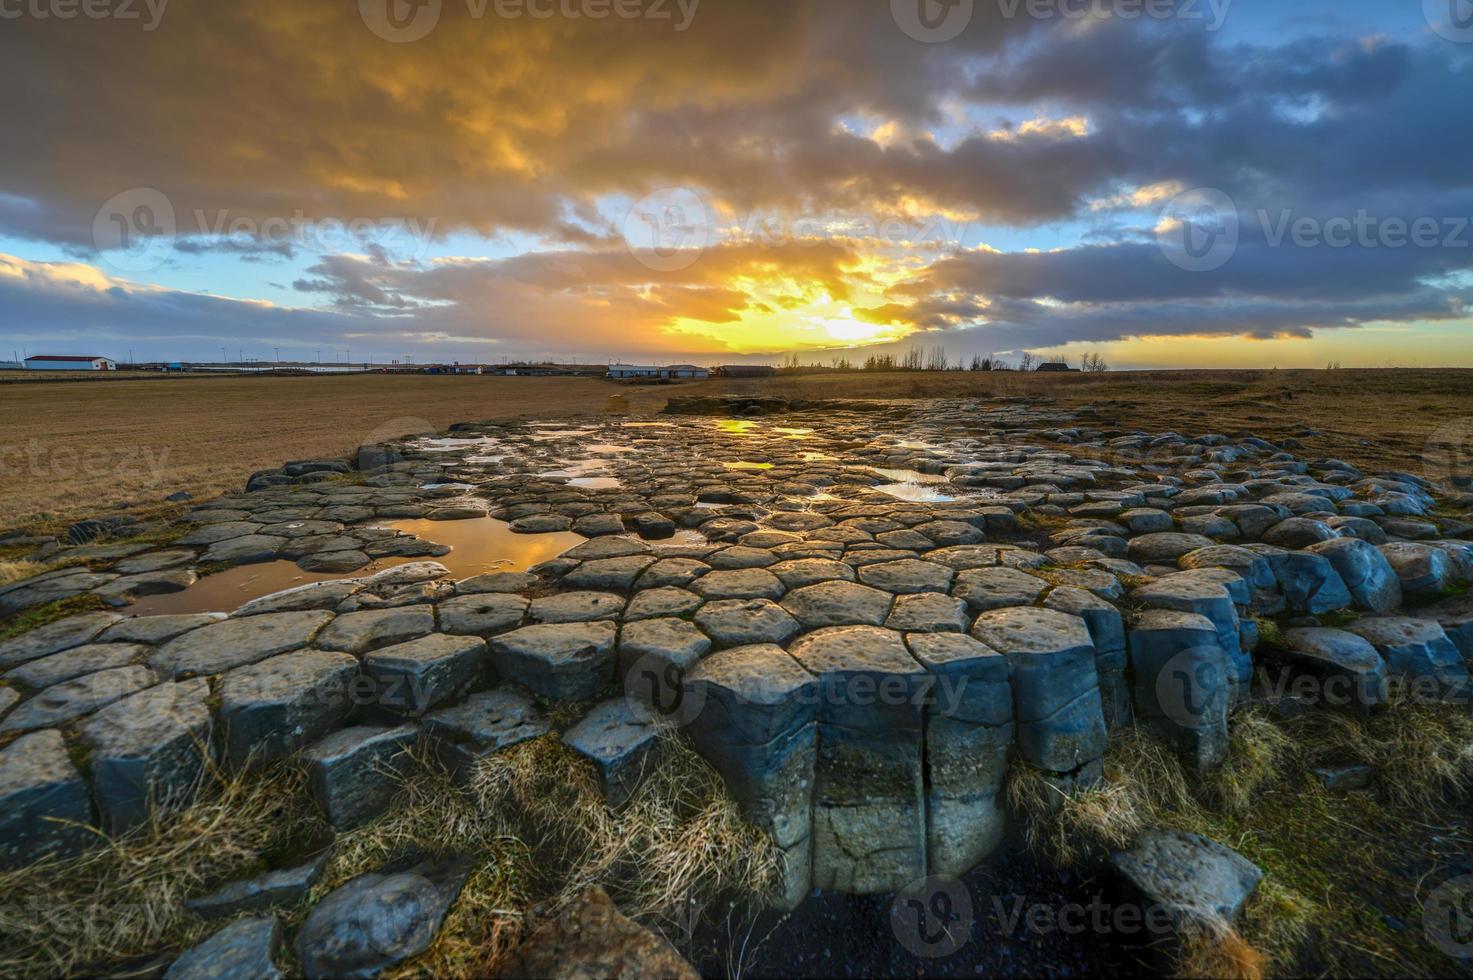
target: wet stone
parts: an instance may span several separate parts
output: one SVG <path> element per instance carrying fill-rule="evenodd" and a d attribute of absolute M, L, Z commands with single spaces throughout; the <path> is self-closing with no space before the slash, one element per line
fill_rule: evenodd
<path fill-rule="evenodd" d="M 931 676 L 909 653 L 899 633 L 867 626 L 823 628 L 796 641 L 788 652 L 819 681 L 819 747 L 816 766 L 813 815 L 813 882 L 815 887 L 858 894 L 897 891 L 924 874 L 927 833 L 922 755 L 926 697 L 931 687 Z"/>
<path fill-rule="evenodd" d="M 616 619 L 624 609 L 625 601 L 622 596 L 606 592 L 579 591 L 540 597 L 531 602 L 527 616 L 533 621 L 540 623 L 572 623 Z"/>
<path fill-rule="evenodd" d="M 81 738 L 87 746 L 93 794 L 107 830 L 115 835 L 147 822 L 153 812 L 165 812 L 189 802 L 205 764 L 205 750 L 210 744 L 212 717 L 206 702 L 209 695 L 208 681 L 202 679 L 162 684 L 129 696 L 102 709 L 81 726 Z"/>
<path fill-rule="evenodd" d="M 360 654 L 376 649 L 401 643 L 432 633 L 435 629 L 434 608 L 428 605 L 414 605 L 398 608 L 362 610 L 342 614 L 329 623 L 316 638 L 315 645 L 324 650 Z"/>
<path fill-rule="evenodd" d="M 1370 642 L 1386 663 L 1388 676 L 1401 679 L 1413 701 L 1446 700 L 1457 702 L 1469 696 L 1470 690 L 1469 670 L 1457 648 L 1436 621 L 1406 617 L 1376 617 L 1359 619 L 1345 628 Z"/>
<path fill-rule="evenodd" d="M 282 941 L 280 923 L 273 917 L 250 917 L 231 923 L 181 955 L 164 974 L 165 980 L 278 980 L 282 975 L 274 960 Z"/>
<path fill-rule="evenodd" d="M 705 603 L 695 614 L 695 621 L 717 646 L 741 646 L 771 643 L 782 643 L 800 631 L 801 626 L 784 608 L 767 599 L 729 599 Z"/>
<path fill-rule="evenodd" d="M 562 736 L 564 743 L 594 764 L 606 802 L 612 807 L 622 806 L 634 793 L 654 763 L 658 745 L 658 731 L 652 715 L 629 698 L 620 698 L 603 702 L 593 708 L 586 717 Z"/>
<path fill-rule="evenodd" d="M 433 634 L 415 640 L 380 649 L 363 656 L 363 672 L 374 680 L 377 692 L 376 705 L 395 714 L 415 717 L 456 697 L 486 676 L 487 652 L 485 641 L 477 637 Z"/>
<path fill-rule="evenodd" d="M 92 819 L 92 809 L 86 785 L 69 757 L 60 732 L 46 729 L 21 737 L 0 750 L 0 869 L 22 867 L 51 854 L 68 855 L 77 853 L 95 839 L 86 826 Z"/>
<path fill-rule="evenodd" d="M 333 616 L 324 610 L 266 614 L 237 619 L 233 618 L 182 634 L 158 649 L 149 660 L 149 665 L 163 676 L 176 678 L 220 673 L 310 644 Z"/>
<path fill-rule="evenodd" d="M 346 653 L 312 650 L 284 654 L 229 672 L 219 683 L 219 721 L 225 733 L 226 758 L 237 769 L 247 763 L 264 764 L 283 758 L 343 724 L 353 708 L 353 684 L 360 671 L 357 661 Z"/>
<path fill-rule="evenodd" d="M 240 618 L 265 614 L 317 610 L 334 610 L 346 599 L 364 589 L 366 584 L 360 580 L 348 579 L 311 583 L 285 590 L 247 602 L 234 611 L 233 618 Z"/>
<path fill-rule="evenodd" d="M 601 693 L 614 680 L 616 627 L 609 621 L 531 625 L 492 639 L 492 661 L 501 678 L 522 684 L 536 693 L 556 700 L 587 701 Z"/>
<path fill-rule="evenodd" d="M 388 806 L 411 759 L 410 751 L 418 741 L 419 729 L 412 724 L 393 728 L 357 726 L 336 731 L 304 750 L 303 759 L 314 798 L 326 814 L 334 829 L 341 832 L 357 827 L 381 814 Z"/>
<path fill-rule="evenodd" d="M 488 592 L 460 595 L 442 602 L 435 608 L 440 630 L 446 633 L 460 635 L 488 637 L 520 625 L 526 615 L 529 603 L 526 599 L 513 593 Z"/>

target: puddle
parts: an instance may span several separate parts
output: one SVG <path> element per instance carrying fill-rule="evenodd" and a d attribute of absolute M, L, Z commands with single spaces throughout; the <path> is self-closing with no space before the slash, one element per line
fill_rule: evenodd
<path fill-rule="evenodd" d="M 794 440 L 804 440 L 812 437 L 814 430 L 805 428 L 791 428 L 777 427 L 773 431 L 783 434 L 787 439 Z"/>
<path fill-rule="evenodd" d="M 604 460 L 586 460 L 573 463 L 558 469 L 540 472 L 534 475 L 542 479 L 566 479 L 570 480 L 598 475 L 607 477 L 608 471 Z"/>
<path fill-rule="evenodd" d="M 464 483 L 453 482 L 451 483 L 429 483 L 421 485 L 420 489 L 425 490 L 440 490 L 444 489 L 467 490 L 471 490 L 475 489 L 475 485 Z"/>
<path fill-rule="evenodd" d="M 590 429 L 561 429 L 559 430 L 544 430 L 530 435 L 529 438 L 535 441 L 550 441 L 560 439 L 578 438 L 590 435 L 594 431 Z"/>
<path fill-rule="evenodd" d="M 631 421 L 621 423 L 622 427 L 635 428 L 674 428 L 676 423 L 666 422 Z"/>
<path fill-rule="evenodd" d="M 805 452 L 800 454 L 800 458 L 806 462 L 829 461 L 833 461 L 838 458 L 822 452 L 813 451 L 811 452 Z"/>
<path fill-rule="evenodd" d="M 913 502 L 949 502 L 957 498 L 934 489 L 932 485 L 904 482 L 890 483 L 871 488 L 900 499 Z"/>
<path fill-rule="evenodd" d="M 458 521 L 434 521 L 419 519 L 387 522 L 382 525 L 454 549 L 447 555 L 432 559 L 448 566 L 453 578 L 461 579 L 493 571 L 523 571 L 531 566 L 555 557 L 587 539 L 570 531 L 533 534 L 517 534 L 510 531 L 508 523 L 490 518 L 472 518 Z"/>
<path fill-rule="evenodd" d="M 456 580 L 494 571 L 523 571 L 533 565 L 555 557 L 587 539 L 572 532 L 512 534 L 507 523 L 486 517 L 455 521 L 403 520 L 380 524 L 454 549 L 446 556 L 431 559 L 398 557 L 382 559 L 351 574 L 303 572 L 294 562 L 283 560 L 238 566 L 200 579 L 192 586 L 177 593 L 143 597 L 121 611 L 128 615 L 153 615 L 207 612 L 231 612 L 247 601 L 301 585 L 324 581 L 362 577 L 410 561 L 435 560 L 447 566 Z"/>
<path fill-rule="evenodd" d="M 717 429 L 725 433 L 735 435 L 751 435 L 758 426 L 756 422 L 744 420 L 723 419 L 715 422 Z"/>
<path fill-rule="evenodd" d="M 232 612 L 247 601 L 302 585 L 368 574 L 411 560 L 403 558 L 386 559 L 350 576 L 339 573 L 316 573 L 303 571 L 294 562 L 284 560 L 237 566 L 218 573 L 200 578 L 195 584 L 179 592 L 144 597 L 122 610 L 122 614 L 140 616 L 210 612 Z"/>
<path fill-rule="evenodd" d="M 726 469 L 741 470 L 765 470 L 772 469 L 775 464 L 769 463 L 763 463 L 744 461 L 737 462 L 726 462 L 722 464 Z"/>
<path fill-rule="evenodd" d="M 567 480 L 567 485 L 587 489 L 615 489 L 624 487 L 622 481 L 612 477 L 579 477 Z"/>
<path fill-rule="evenodd" d="M 616 444 L 593 444 L 582 448 L 587 451 L 596 454 L 608 455 L 617 454 L 623 454 L 631 451 L 632 447 Z"/>
<path fill-rule="evenodd" d="M 893 481 L 901 483 L 917 484 L 951 483 L 947 476 L 939 474 L 930 474 L 908 469 L 893 469 L 873 467 L 874 472 Z"/>
<path fill-rule="evenodd" d="M 459 452 L 472 448 L 489 449 L 499 446 L 498 440 L 490 437 L 457 438 L 446 437 L 419 440 L 409 443 L 416 449 L 426 452 Z"/>

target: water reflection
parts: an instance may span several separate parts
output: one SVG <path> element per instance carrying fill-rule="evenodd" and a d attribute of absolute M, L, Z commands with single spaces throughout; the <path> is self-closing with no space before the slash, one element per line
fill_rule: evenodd
<path fill-rule="evenodd" d="M 247 601 L 306 584 L 344 578 L 343 573 L 316 573 L 303 571 L 294 562 L 283 560 L 238 566 L 199 579 L 195 584 L 179 592 L 142 597 L 122 611 L 127 615 L 146 616 L 214 612 L 231 612 Z M 364 575 L 410 560 L 398 558 L 383 560 L 353 575 Z"/>
<path fill-rule="evenodd" d="M 715 422 L 717 429 L 725 433 L 735 435 L 752 435 L 754 430 L 758 427 L 758 423 L 746 420 L 722 419 Z"/>
<path fill-rule="evenodd" d="M 906 482 L 898 482 L 876 486 L 872 488 L 899 499 L 914 502 L 944 502 L 951 501 L 957 498 L 932 488 L 932 486 Z"/>
<path fill-rule="evenodd" d="M 947 483 L 951 482 L 947 476 L 939 474 L 929 474 L 909 469 L 894 469 L 874 467 L 874 472 L 895 482 L 916 484 Z"/>
<path fill-rule="evenodd" d="M 746 461 L 740 461 L 738 462 L 725 462 L 721 465 L 728 469 L 739 470 L 765 470 L 772 469 L 775 464 Z"/>

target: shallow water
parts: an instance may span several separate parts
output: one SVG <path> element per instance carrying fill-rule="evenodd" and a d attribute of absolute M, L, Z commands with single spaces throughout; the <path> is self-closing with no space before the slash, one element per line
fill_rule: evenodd
<path fill-rule="evenodd" d="M 622 481 L 613 477 L 577 477 L 567 481 L 567 485 L 589 489 L 616 489 L 624 487 Z"/>
<path fill-rule="evenodd" d="M 899 482 L 872 487 L 874 489 L 900 499 L 913 502 L 947 502 L 957 499 L 953 496 L 946 494 L 928 485 L 906 482 Z"/>
<path fill-rule="evenodd" d="M 874 467 L 874 471 L 882 476 L 899 483 L 921 484 L 950 483 L 949 479 L 946 475 L 924 473 L 909 469 L 893 469 Z"/>
<path fill-rule="evenodd" d="M 445 565 L 456 580 L 494 571 L 520 571 L 557 556 L 587 539 L 573 532 L 514 534 L 507 523 L 487 517 L 455 521 L 403 520 L 380 524 L 453 549 L 448 555 L 432 559 L 397 557 L 382 559 L 350 574 L 304 572 L 292 561 L 282 560 L 238 566 L 200 579 L 193 586 L 176 593 L 143 597 L 121 611 L 128 615 L 155 615 L 206 612 L 231 612 L 247 601 L 302 585 L 324 581 L 367 576 L 384 569 L 413 561 L 434 560 Z"/>
<path fill-rule="evenodd" d="M 746 436 L 754 434 L 754 430 L 758 428 L 758 423 L 746 420 L 723 419 L 715 422 L 716 428 L 726 434 Z"/>
<path fill-rule="evenodd" d="M 765 470 L 772 469 L 775 464 L 749 461 L 739 461 L 737 462 L 725 462 L 721 465 L 728 469 L 739 470 Z"/>

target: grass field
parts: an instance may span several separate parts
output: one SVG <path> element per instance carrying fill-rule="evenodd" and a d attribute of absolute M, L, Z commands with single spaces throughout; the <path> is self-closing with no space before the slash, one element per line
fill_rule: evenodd
<path fill-rule="evenodd" d="M 346 455 L 362 443 L 463 420 L 552 416 L 593 412 L 656 413 L 671 394 L 754 393 L 808 398 L 1045 397 L 1067 408 L 1093 405 L 1103 426 L 1161 431 L 1251 433 L 1273 440 L 1300 437 L 1306 456 L 1340 456 L 1365 466 L 1419 470 L 1428 441 L 1435 431 L 1473 431 L 1473 370 L 1263 371 L 1114 372 L 1096 375 L 1048 375 L 947 373 L 821 374 L 738 381 L 717 380 L 673 386 L 629 387 L 591 379 L 371 375 L 298 377 L 109 376 L 0 384 L 0 417 L 7 421 L 0 446 L 0 527 L 57 523 L 119 507 L 154 505 L 178 489 L 201 497 L 239 487 L 251 472 L 293 459 Z"/>

